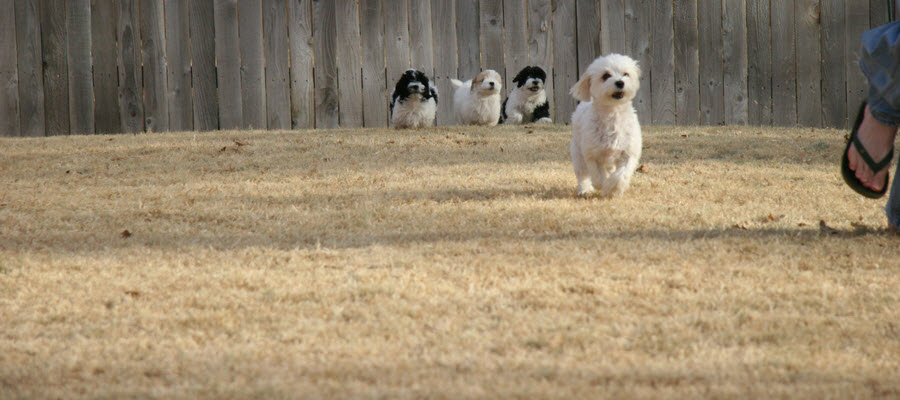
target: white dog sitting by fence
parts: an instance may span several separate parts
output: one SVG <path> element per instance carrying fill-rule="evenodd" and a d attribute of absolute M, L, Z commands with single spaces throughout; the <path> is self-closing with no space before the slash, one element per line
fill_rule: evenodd
<path fill-rule="evenodd" d="M 498 124 L 500 117 L 502 80 L 499 74 L 493 70 L 486 70 L 481 72 L 472 80 L 462 82 L 456 79 L 451 79 L 451 84 L 455 88 L 454 99 L 454 110 L 462 123 L 468 125 L 479 125 L 494 126 Z"/>
<path fill-rule="evenodd" d="M 580 79 L 570 90 L 571 95 L 581 102 L 572 115 L 573 136 L 570 148 L 573 165 L 578 183 L 577 194 L 583 197 L 599 190 L 602 197 L 620 196 L 629 186 L 630 181 L 638 165 L 642 147 L 641 127 L 631 101 L 639 88 L 640 69 L 636 61 L 624 55 L 611 54 L 594 60 Z"/>

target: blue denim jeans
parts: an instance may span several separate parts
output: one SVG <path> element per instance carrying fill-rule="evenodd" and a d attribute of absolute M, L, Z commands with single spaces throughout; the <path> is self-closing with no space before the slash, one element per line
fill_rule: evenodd
<path fill-rule="evenodd" d="M 893 22 L 864 32 L 861 38 L 862 44 L 861 55 L 859 63 L 861 69 L 868 79 L 869 90 L 867 100 L 870 111 L 875 119 L 882 124 L 890 126 L 900 126 L 900 22 Z M 900 174 L 900 165 L 898 165 L 885 209 L 889 223 L 894 227 L 900 228 L 900 186 L 895 182 Z"/>

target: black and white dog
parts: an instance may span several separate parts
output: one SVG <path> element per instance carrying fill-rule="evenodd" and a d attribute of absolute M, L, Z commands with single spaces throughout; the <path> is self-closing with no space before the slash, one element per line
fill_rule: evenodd
<path fill-rule="evenodd" d="M 391 126 L 400 129 L 410 128 L 414 129 L 433 126 L 435 120 L 438 97 L 437 89 L 424 73 L 410 68 L 401 77 L 397 83 L 392 95 L 390 106 L 391 114 Z"/>
<path fill-rule="evenodd" d="M 520 71 L 512 81 L 518 86 L 511 90 L 502 107 L 501 122 L 506 124 L 539 123 L 552 123 L 549 114 L 549 105 L 544 88 L 544 83 L 546 79 L 546 72 L 538 66 L 527 66 Z"/>

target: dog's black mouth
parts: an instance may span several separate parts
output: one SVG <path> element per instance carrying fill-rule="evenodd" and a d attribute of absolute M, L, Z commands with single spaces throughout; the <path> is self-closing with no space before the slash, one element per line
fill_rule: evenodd
<path fill-rule="evenodd" d="M 612 97 L 615 99 L 622 99 L 624 96 L 624 92 L 619 91 L 612 93 Z"/>
<path fill-rule="evenodd" d="M 529 90 L 533 92 L 536 92 L 540 90 L 540 87 L 534 86 L 536 87 L 530 87 Z"/>

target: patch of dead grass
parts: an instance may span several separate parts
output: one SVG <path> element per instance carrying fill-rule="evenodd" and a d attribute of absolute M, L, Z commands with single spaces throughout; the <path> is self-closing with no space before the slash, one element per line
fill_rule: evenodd
<path fill-rule="evenodd" d="M 840 131 L 741 127 L 645 128 L 644 168 L 624 197 L 612 200 L 576 198 L 568 151 L 567 126 L 521 128 L 435 128 L 421 131 L 361 130 L 282 132 L 237 132 L 2 139 L 0 157 L 0 397 L 278 398 L 282 397 L 497 398 L 900 397 L 899 239 L 886 233 L 881 204 L 856 196 L 841 183 L 837 170 L 842 138 Z"/>

